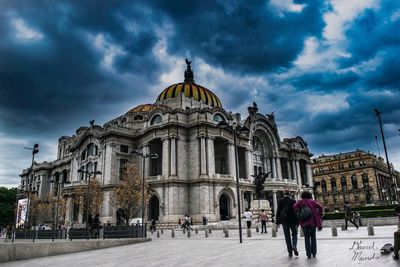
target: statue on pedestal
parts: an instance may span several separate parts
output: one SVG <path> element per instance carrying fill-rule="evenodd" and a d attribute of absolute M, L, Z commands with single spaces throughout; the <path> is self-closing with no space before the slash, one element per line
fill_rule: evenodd
<path fill-rule="evenodd" d="M 256 187 L 256 197 L 258 200 L 263 199 L 264 199 L 263 193 L 264 187 L 263 185 L 266 179 L 271 172 L 265 173 L 262 172 L 262 167 L 258 167 L 258 174 L 253 176 L 255 177 L 255 178 L 254 182 Z"/>

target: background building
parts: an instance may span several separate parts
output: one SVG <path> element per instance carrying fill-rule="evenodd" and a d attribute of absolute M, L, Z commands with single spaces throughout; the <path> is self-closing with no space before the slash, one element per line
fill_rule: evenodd
<path fill-rule="evenodd" d="M 358 149 L 355 151 L 326 156 L 322 155 L 313 160 L 312 167 L 316 199 L 323 203 L 327 210 L 343 209 L 344 201 L 348 201 L 353 206 L 357 206 L 370 204 L 381 205 L 398 201 L 399 191 L 397 187 L 400 177 L 398 172 L 392 169 L 392 181 L 390 178 L 387 165 L 382 158 L 368 152 Z"/>
<path fill-rule="evenodd" d="M 71 222 L 82 223 L 85 217 L 83 207 L 72 201 L 73 188 L 86 184 L 86 176 L 76 172 L 81 168 L 90 171 L 100 170 L 102 174 L 95 177 L 101 182 L 104 196 L 100 216 L 102 222 L 117 222 L 118 208 L 112 201 L 112 190 L 120 181 L 124 164 L 135 161 L 141 170 L 141 160 L 131 151 L 138 150 L 145 154 L 158 153 L 158 159 L 146 158 L 144 174 L 152 189 L 152 195 L 146 209 L 146 218 L 174 224 L 185 214 L 190 214 L 195 222 L 201 222 L 204 215 L 211 223 L 237 217 L 236 174 L 233 139 L 233 134 L 218 127 L 220 121 L 244 125 L 250 129 L 249 135 L 237 137 L 240 186 L 240 196 L 243 209 L 249 207 L 254 197 L 253 175 L 259 166 L 265 172 L 271 172 L 265 183 L 264 197 L 270 201 L 275 210 L 278 200 L 287 188 L 296 194 L 304 184 L 312 185 L 310 155 L 305 141 L 300 137 L 285 139 L 281 141 L 273 114 L 261 115 L 255 102 L 248 108 L 249 114 L 243 121 L 239 113 L 233 114 L 224 109 L 220 100 L 212 91 L 195 83 L 193 73 L 189 61 L 184 82 L 171 85 L 162 91 L 154 104 L 144 104 L 133 108 L 123 115 L 108 122 L 101 126 L 91 123 L 90 127 L 79 127 L 74 136 L 64 136 L 59 139 L 58 159 L 50 163 L 46 162 L 34 165 L 35 176 L 28 180 L 39 188 L 40 195 L 57 192 L 57 184 L 49 183 L 50 179 L 72 182 L 61 189 L 61 196 L 67 200 L 67 210 L 61 216 Z M 23 188 L 27 186 L 28 173 L 25 169 L 21 175 Z"/>

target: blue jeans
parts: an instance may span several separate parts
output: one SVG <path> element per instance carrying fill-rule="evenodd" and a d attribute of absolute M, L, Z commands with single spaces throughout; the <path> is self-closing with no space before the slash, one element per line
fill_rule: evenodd
<path fill-rule="evenodd" d="M 261 233 L 265 232 L 266 233 L 267 233 L 266 224 L 267 221 L 261 221 Z"/>
<path fill-rule="evenodd" d="M 316 233 L 316 227 L 311 226 L 307 226 L 303 228 L 305 244 L 306 254 L 308 257 L 315 256 L 317 252 Z"/>
<path fill-rule="evenodd" d="M 291 254 L 293 249 L 297 249 L 297 225 L 293 224 L 282 224 L 283 229 L 286 243 L 287 247 L 288 253 Z"/>

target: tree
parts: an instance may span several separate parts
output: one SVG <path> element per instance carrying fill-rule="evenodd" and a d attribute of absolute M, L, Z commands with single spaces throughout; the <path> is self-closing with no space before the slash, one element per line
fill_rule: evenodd
<path fill-rule="evenodd" d="M 115 187 L 113 191 L 113 198 L 117 206 L 121 208 L 124 212 L 127 225 L 130 219 L 141 209 L 142 191 L 142 178 L 137 167 L 136 163 L 127 163 L 124 168 L 121 183 Z M 145 183 L 144 192 L 144 200 L 146 204 L 149 200 L 151 195 L 151 189 L 148 183 Z"/>
<path fill-rule="evenodd" d="M 94 178 L 90 181 L 89 199 L 90 197 L 89 208 L 89 214 L 98 214 L 100 213 L 100 209 L 103 199 L 103 192 L 101 184 Z M 79 186 L 74 189 L 74 202 L 78 204 L 82 207 L 85 207 L 85 206 L 87 199 L 87 185 L 81 185 L 83 186 Z M 86 212 L 86 207 L 83 211 Z"/>
<path fill-rule="evenodd" d="M 13 188 L 9 189 L 4 187 L 0 187 L 0 225 L 12 225 L 15 217 L 16 199 L 17 188 Z"/>

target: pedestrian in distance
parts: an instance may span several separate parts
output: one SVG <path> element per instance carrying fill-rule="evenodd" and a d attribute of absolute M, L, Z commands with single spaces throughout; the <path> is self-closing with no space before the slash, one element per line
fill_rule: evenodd
<path fill-rule="evenodd" d="M 279 201 L 278 204 L 276 219 L 276 223 L 277 229 L 281 223 L 282 225 L 286 244 L 289 257 L 293 257 L 293 253 L 298 256 L 297 244 L 298 240 L 297 233 L 298 235 L 298 225 L 299 223 L 293 207 L 296 201 L 291 198 L 289 190 L 284 190 L 284 198 Z"/>
<path fill-rule="evenodd" d="M 297 201 L 294 205 L 294 211 L 296 212 L 299 223 L 303 231 L 304 235 L 306 254 L 308 258 L 314 257 L 315 259 L 317 252 L 316 229 L 322 230 L 322 221 L 321 219 L 323 211 L 323 207 L 317 202 L 312 199 L 312 194 L 308 191 L 303 191 L 301 195 L 301 200 Z"/>
<path fill-rule="evenodd" d="M 261 234 L 265 232 L 266 234 L 267 232 L 266 225 L 268 218 L 266 213 L 264 209 L 262 209 L 260 214 L 259 215 L 259 219 L 261 223 Z"/>
<path fill-rule="evenodd" d="M 250 230 L 251 226 L 253 215 L 249 209 L 247 207 L 245 214 L 244 212 L 243 216 L 246 220 L 248 230 L 249 228 Z"/>
<path fill-rule="evenodd" d="M 348 222 L 351 222 L 358 230 L 358 225 L 356 224 L 355 217 L 352 212 L 351 208 L 348 201 L 345 201 L 344 207 L 345 219 L 345 230 L 347 230 L 348 224 Z"/>

